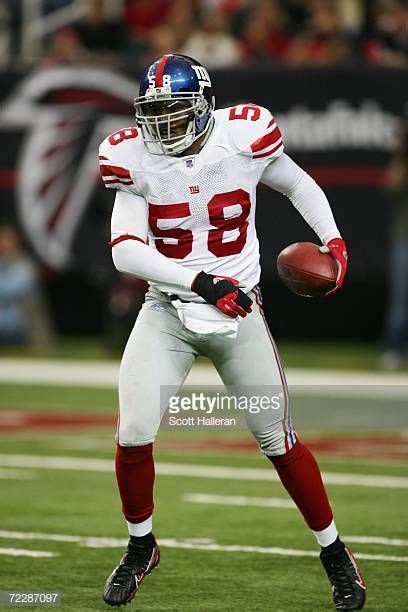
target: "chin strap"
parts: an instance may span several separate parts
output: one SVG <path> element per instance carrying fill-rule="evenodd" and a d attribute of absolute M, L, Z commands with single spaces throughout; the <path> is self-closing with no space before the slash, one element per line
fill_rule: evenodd
<path fill-rule="evenodd" d="M 195 142 L 196 138 L 193 138 L 189 144 L 180 151 L 173 151 L 177 148 L 190 137 L 194 135 L 194 119 L 189 122 L 189 126 L 184 137 L 183 137 L 178 141 L 173 144 L 167 145 L 160 141 L 159 144 L 165 154 L 170 155 L 177 156 L 183 154 L 185 150 L 186 150 Z"/>
<path fill-rule="evenodd" d="M 191 144 L 185 149 L 179 153 L 173 155 L 176 157 L 182 157 L 190 155 L 187 152 L 190 147 L 201 138 L 203 138 L 201 142 L 200 141 L 200 146 L 198 150 L 194 152 L 194 155 L 200 152 L 207 142 L 213 130 L 215 123 L 214 117 L 211 117 L 204 131 L 199 134 L 199 135 L 195 137 Z"/>

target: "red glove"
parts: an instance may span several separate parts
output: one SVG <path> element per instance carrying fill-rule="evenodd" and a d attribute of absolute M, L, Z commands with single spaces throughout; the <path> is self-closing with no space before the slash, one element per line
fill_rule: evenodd
<path fill-rule="evenodd" d="M 327 296 L 332 295 L 338 291 L 343 284 L 347 269 L 348 259 L 347 251 L 345 243 L 343 239 L 339 238 L 334 238 L 328 242 L 326 246 L 320 247 L 320 251 L 324 253 L 329 253 L 333 256 L 336 261 L 338 268 L 338 273 L 335 287 L 327 293 L 325 295 Z"/>

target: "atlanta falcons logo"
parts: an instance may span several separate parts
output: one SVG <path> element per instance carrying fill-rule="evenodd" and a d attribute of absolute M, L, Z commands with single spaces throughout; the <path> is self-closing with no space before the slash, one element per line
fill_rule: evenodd
<path fill-rule="evenodd" d="M 0 123 L 27 129 L 18 163 L 18 182 L 16 188 L 16 203 L 21 225 L 36 252 L 47 265 L 54 269 L 61 270 L 69 266 L 73 258 L 73 244 L 91 196 L 99 178 L 97 164 L 99 143 L 109 134 L 128 122 L 133 113 L 132 100 L 139 84 L 123 76 L 99 69 L 78 67 L 51 69 L 32 73 L 15 88 L 0 110 Z"/>

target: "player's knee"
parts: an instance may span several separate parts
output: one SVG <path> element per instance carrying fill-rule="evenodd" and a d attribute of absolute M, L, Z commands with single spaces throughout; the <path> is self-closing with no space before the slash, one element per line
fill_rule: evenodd
<path fill-rule="evenodd" d="M 156 435 L 156 431 L 152 430 L 152 428 L 144 426 L 139 426 L 135 424 L 126 424 L 121 421 L 117 429 L 116 437 L 116 441 L 119 445 L 128 447 L 129 446 L 142 446 L 154 442 Z"/>
<path fill-rule="evenodd" d="M 261 450 L 266 456 L 277 456 L 286 454 L 289 448 L 292 447 L 295 442 L 295 437 L 292 444 L 288 444 L 288 434 L 281 428 L 277 428 L 256 436 Z"/>

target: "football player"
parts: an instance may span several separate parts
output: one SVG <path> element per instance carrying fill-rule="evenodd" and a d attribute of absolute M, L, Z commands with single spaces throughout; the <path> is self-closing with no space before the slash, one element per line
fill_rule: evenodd
<path fill-rule="evenodd" d="M 198 354 L 210 357 L 226 387 L 270 386 L 281 391 L 282 405 L 259 418 L 246 419 L 266 458 L 270 460 L 321 548 L 320 558 L 332 586 L 334 604 L 337 609 L 360 610 L 365 603 L 365 585 L 351 552 L 340 539 L 316 460 L 294 431 L 290 413 L 287 387 L 280 358 L 262 311 L 258 286 L 260 277 L 259 248 L 255 225 L 256 186 L 260 181 L 286 195 L 321 240 L 323 249 L 334 257 L 339 268 L 335 292 L 342 286 L 347 266 L 347 251 L 323 191 L 285 152 L 281 133 L 270 111 L 251 103 L 216 110 L 211 80 L 206 69 L 190 57 L 168 53 L 147 68 L 141 78 L 139 96 L 135 99 L 136 125 L 122 129 L 106 138 L 100 146 L 100 171 L 106 187 L 116 190 L 111 226 L 112 259 L 117 269 L 148 281 L 150 287 L 123 354 L 119 377 L 119 417 L 116 438 L 116 476 L 130 538 L 125 554 L 105 584 L 103 600 L 114 607 L 131 601 L 145 576 L 159 563 L 159 548 L 152 531 L 154 467 L 152 451 L 155 437 L 172 389 L 181 386 Z"/>

